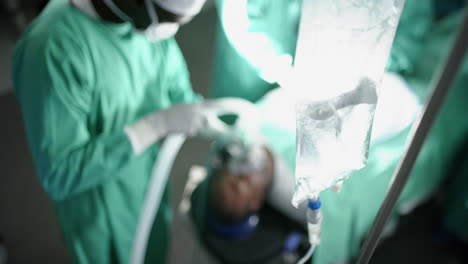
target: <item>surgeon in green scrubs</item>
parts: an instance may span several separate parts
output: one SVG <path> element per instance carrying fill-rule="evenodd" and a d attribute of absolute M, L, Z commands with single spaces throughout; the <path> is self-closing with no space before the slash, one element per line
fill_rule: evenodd
<path fill-rule="evenodd" d="M 158 141 L 169 133 L 191 133 L 202 130 L 203 116 L 191 107 L 191 102 L 198 101 L 199 97 L 192 91 L 185 61 L 173 37 L 179 27 L 188 21 L 200 11 L 205 0 L 180 1 L 144 0 L 52 0 L 26 31 L 17 45 L 13 57 L 13 73 L 14 89 L 23 114 L 29 144 L 41 184 L 52 199 L 65 242 L 75 263 L 128 263 L 136 226 L 153 164 L 158 155 Z M 167 185 L 149 241 L 146 260 L 151 263 L 166 263 L 171 216 Z"/>
<path fill-rule="evenodd" d="M 217 34 L 212 97 L 236 96 L 255 102 L 261 107 L 275 106 L 267 111 L 271 117 L 263 120 L 262 131 L 271 149 L 282 158 L 293 173 L 295 152 L 295 130 L 279 122 L 281 111 L 286 107 L 279 107 L 287 96 L 280 95 L 276 103 L 268 103 L 278 86 L 286 86 L 287 75 L 293 61 L 297 36 L 301 4 L 301 0 L 217 0 L 220 23 Z M 314 263 L 325 264 L 352 259 L 357 253 L 365 235 L 372 223 L 389 185 L 392 174 L 404 150 L 411 122 L 371 142 L 368 165 L 344 183 L 341 193 L 337 194 L 327 190 L 321 194 L 323 217 L 321 243 L 314 255 Z M 384 88 L 392 95 L 392 89 L 401 87 L 417 98 L 415 106 L 420 107 L 427 97 L 430 80 L 448 52 L 462 15 L 461 11 L 450 13 L 442 19 L 436 18 L 434 1 L 428 0 L 421 1 L 407 0 L 399 25 L 388 63 L 386 76 L 393 80 Z M 459 145 L 463 142 L 468 130 L 468 121 L 463 114 L 468 96 L 466 86 L 468 75 L 467 60 L 465 60 L 445 105 L 435 125 L 422 150 L 409 181 L 398 203 L 393 222 L 397 219 L 397 213 L 407 213 L 420 202 L 427 198 L 439 187 L 445 176 L 445 171 L 455 156 Z M 395 98 L 388 103 L 389 110 L 382 118 L 376 115 L 376 120 L 386 123 L 402 118 L 396 111 L 402 110 L 402 98 Z M 461 219 L 462 213 L 454 214 L 466 200 L 461 200 L 457 205 L 452 202 L 451 219 Z M 461 229 L 466 229 L 459 220 L 451 222 Z M 415 120 L 416 112 L 410 121 Z"/>

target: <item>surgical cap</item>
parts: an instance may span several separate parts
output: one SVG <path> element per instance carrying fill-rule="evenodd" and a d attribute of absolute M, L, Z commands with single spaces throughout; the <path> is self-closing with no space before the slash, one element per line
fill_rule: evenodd
<path fill-rule="evenodd" d="M 199 13 L 201 9 L 206 1 L 207 0 L 152 0 L 161 7 L 175 14 L 184 16 L 186 15 L 193 16 Z"/>

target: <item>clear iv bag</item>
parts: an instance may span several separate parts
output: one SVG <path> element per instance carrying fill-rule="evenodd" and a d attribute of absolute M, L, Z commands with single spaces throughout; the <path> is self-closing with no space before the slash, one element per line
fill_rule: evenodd
<path fill-rule="evenodd" d="M 367 0 L 304 0 L 294 66 L 295 76 L 293 87 L 300 96 L 296 106 L 296 188 L 292 203 L 296 206 L 305 199 L 315 197 L 323 190 L 350 177 L 353 172 L 364 167 L 367 161 L 371 129 L 378 96 L 378 90 L 404 3 L 404 0 L 387 0 L 383 1 Z"/>

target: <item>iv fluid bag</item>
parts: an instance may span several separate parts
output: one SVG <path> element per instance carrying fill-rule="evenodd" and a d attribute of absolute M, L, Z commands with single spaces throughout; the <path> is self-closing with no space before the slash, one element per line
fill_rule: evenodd
<path fill-rule="evenodd" d="M 305 199 L 315 197 L 323 190 L 351 176 L 353 172 L 364 167 L 367 161 L 371 129 L 378 96 L 378 90 L 403 6 L 405 0 L 387 0 L 383 1 L 367 0 L 304 0 L 294 66 L 295 76 L 293 88 L 299 96 L 296 107 L 296 188 L 292 203 L 296 206 Z"/>

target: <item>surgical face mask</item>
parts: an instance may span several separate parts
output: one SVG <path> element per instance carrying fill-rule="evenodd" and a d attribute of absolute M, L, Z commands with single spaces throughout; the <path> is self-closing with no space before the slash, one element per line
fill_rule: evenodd
<path fill-rule="evenodd" d="M 148 14 L 151 20 L 151 24 L 148 28 L 143 31 L 143 33 L 150 41 L 155 42 L 166 39 L 175 35 L 179 28 L 179 24 L 174 22 L 170 22 L 160 23 L 154 6 L 151 2 L 151 0 L 144 0 L 148 11 Z"/>
<path fill-rule="evenodd" d="M 151 41 L 155 42 L 166 39 L 175 35 L 179 28 L 179 24 L 174 22 L 168 22 L 160 23 L 154 6 L 150 0 L 145 0 L 146 9 L 151 20 L 151 24 L 144 30 L 137 30 Z M 134 24 L 132 18 L 126 14 L 111 0 L 104 0 L 104 2 L 109 9 L 117 16 L 124 21 Z"/>
<path fill-rule="evenodd" d="M 175 35 L 179 29 L 179 25 L 176 23 L 162 23 L 160 24 L 153 24 L 143 31 L 142 32 L 150 41 L 155 42 L 169 38 Z"/>

